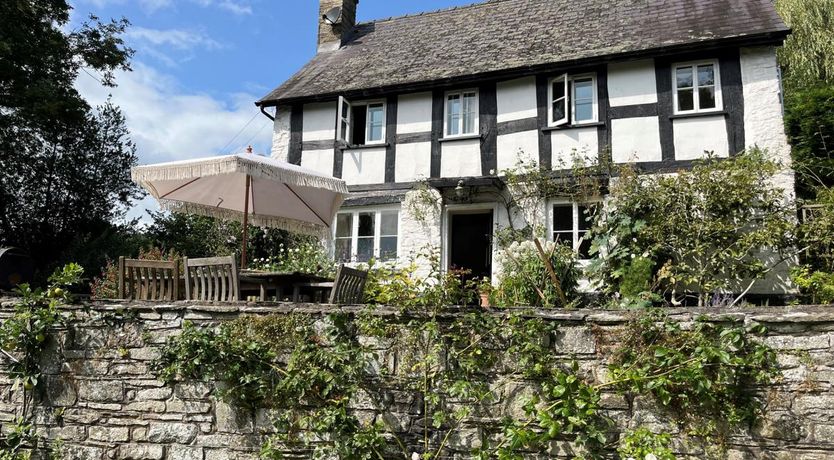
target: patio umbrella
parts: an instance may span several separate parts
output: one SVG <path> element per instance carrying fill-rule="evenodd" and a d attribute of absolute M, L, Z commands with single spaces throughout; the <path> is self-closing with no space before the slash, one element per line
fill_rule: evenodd
<path fill-rule="evenodd" d="M 242 222 L 244 230 L 241 267 L 247 267 L 248 224 L 276 228 L 298 233 L 321 236 L 328 232 L 336 214 L 348 192 L 344 181 L 282 161 L 254 154 L 248 153 L 158 164 L 137 167 L 132 170 L 132 179 L 157 199 L 163 208 L 174 212 L 201 215 Z"/>

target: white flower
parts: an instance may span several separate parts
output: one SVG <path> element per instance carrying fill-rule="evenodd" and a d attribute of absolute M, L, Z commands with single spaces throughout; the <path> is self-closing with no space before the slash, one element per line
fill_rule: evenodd
<path fill-rule="evenodd" d="M 650 453 L 645 456 L 645 460 L 658 460 L 656 456 L 652 453 Z"/>
<path fill-rule="evenodd" d="M 415 452 L 413 454 L 412 452 L 411 460 L 420 460 L 421 458 L 420 454 L 419 454 Z"/>

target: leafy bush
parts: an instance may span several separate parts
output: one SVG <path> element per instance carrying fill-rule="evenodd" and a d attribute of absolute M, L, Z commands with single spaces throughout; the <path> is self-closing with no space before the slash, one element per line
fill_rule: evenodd
<path fill-rule="evenodd" d="M 834 274 L 820 271 L 811 271 L 810 267 L 805 266 L 794 267 L 791 272 L 791 279 L 812 304 L 830 304 L 834 303 Z"/>
<path fill-rule="evenodd" d="M 653 267 L 651 285 L 658 294 L 670 296 L 676 303 L 689 295 L 697 298 L 699 307 L 707 304 L 712 293 L 745 288 L 743 284 L 763 277 L 774 267 L 766 265 L 759 255 L 764 250 L 780 252 L 792 247 L 793 211 L 783 191 L 774 186 L 773 179 L 780 170 L 779 165 L 767 159 L 761 151 L 754 150 L 728 159 L 709 158 L 699 162 L 689 171 L 680 171 L 674 175 L 644 176 L 633 170 L 625 170 L 611 188 L 610 200 L 602 209 L 592 230 L 594 259 L 590 271 L 598 287 L 609 294 L 618 295 L 623 285 L 632 283 L 635 279 L 625 280 L 626 275 L 633 276 L 633 261 L 643 258 L 641 269 L 649 265 Z M 633 286 L 626 286 L 625 292 L 633 294 Z"/>
<path fill-rule="evenodd" d="M 521 305 L 550 308 L 572 306 L 577 299 L 579 272 L 574 251 L 565 245 L 549 242 L 543 244 L 543 250 L 559 282 L 555 284 L 549 269 L 532 241 L 512 243 L 508 248 L 499 252 L 498 261 L 502 269 L 498 285 L 491 295 L 491 302 L 498 306 L 517 306 Z"/>
<path fill-rule="evenodd" d="M 643 427 L 627 432 L 620 442 L 620 445 L 617 451 L 621 459 L 646 460 L 677 460 L 670 447 L 671 441 L 671 437 L 668 433 L 656 434 L 646 428 Z"/>
<path fill-rule="evenodd" d="M 251 264 L 252 268 L 268 271 L 291 273 L 302 273 L 326 276 L 332 276 L 335 272 L 335 263 L 323 246 L 317 243 L 303 244 L 293 247 L 285 247 L 282 242 L 278 248 L 277 253 L 271 256 L 253 260 Z"/>
<path fill-rule="evenodd" d="M 813 197 L 815 188 L 834 186 L 834 127 L 834 85 L 830 85 L 790 92 L 786 99 L 786 108 L 785 119 L 786 129 L 792 148 L 793 166 L 797 173 L 799 193 L 806 197 Z"/>

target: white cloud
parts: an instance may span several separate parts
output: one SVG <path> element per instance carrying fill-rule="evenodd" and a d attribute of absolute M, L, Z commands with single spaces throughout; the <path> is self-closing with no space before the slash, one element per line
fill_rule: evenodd
<path fill-rule="evenodd" d="M 244 93 L 230 94 L 227 100 L 222 100 L 210 95 L 184 90 L 174 78 L 140 62 L 133 62 L 134 72 L 117 74 L 118 88 L 104 88 L 91 77 L 81 72 L 75 86 L 92 105 L 100 105 L 111 94 L 114 103 L 120 107 L 125 115 L 132 139 L 136 143 L 141 164 L 180 160 L 222 154 L 242 152 L 251 143 L 257 153 L 268 154 L 271 146 L 272 122 L 261 114 L 254 103 L 258 96 Z M 136 216 L 142 215 L 147 207 L 156 209 L 155 203 L 147 201 L 139 204 L 129 215 Z M 230 142 L 246 124 L 250 123 L 234 141 Z"/>
<path fill-rule="evenodd" d="M 169 46 L 181 50 L 190 50 L 196 48 L 202 48 L 212 50 L 220 49 L 224 46 L 204 33 L 180 29 L 168 29 L 164 30 L 141 27 L 130 27 L 126 33 L 126 37 L 131 40 L 138 41 L 157 46 Z"/>

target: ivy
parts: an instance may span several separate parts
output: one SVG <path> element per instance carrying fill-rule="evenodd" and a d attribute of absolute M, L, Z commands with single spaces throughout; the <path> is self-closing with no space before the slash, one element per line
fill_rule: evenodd
<path fill-rule="evenodd" d="M 617 451 L 622 459 L 645 460 L 677 460 L 670 446 L 671 444 L 671 436 L 667 433 L 655 434 L 646 428 L 642 427 L 625 433 Z"/>
<path fill-rule="evenodd" d="M 761 409 L 761 404 L 754 393 L 756 386 L 770 383 L 777 374 L 775 354 L 772 349 L 754 339 L 765 332 L 763 327 L 721 326 L 699 319 L 687 330 L 678 323 L 670 322 L 661 312 L 653 312 L 631 323 L 623 337 L 609 367 L 613 382 L 620 391 L 636 394 L 650 394 L 664 407 L 676 415 L 681 426 L 688 428 L 696 435 L 719 438 L 730 430 L 752 425 Z"/>

